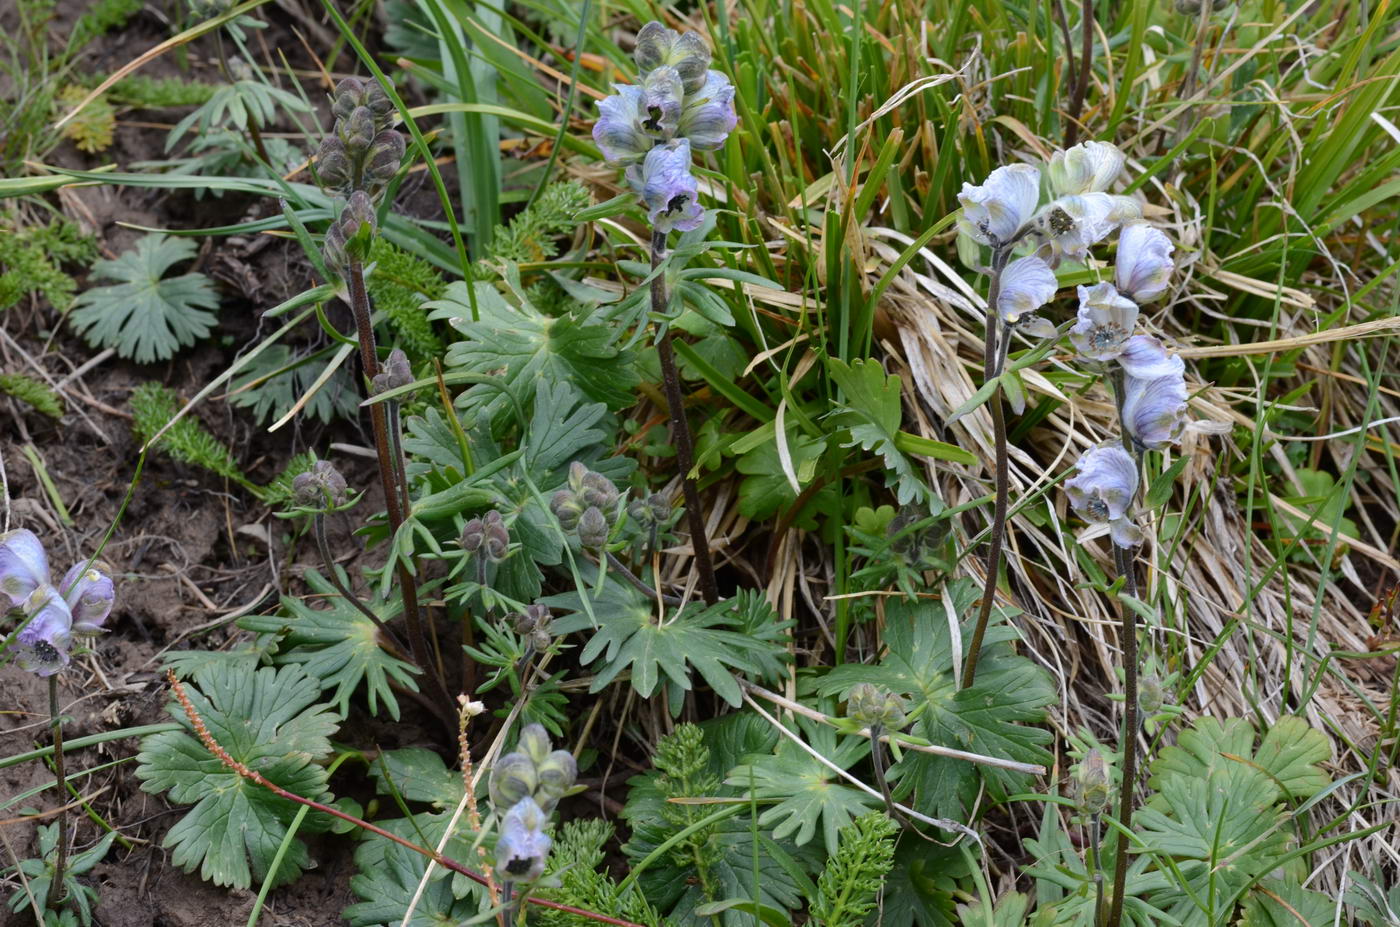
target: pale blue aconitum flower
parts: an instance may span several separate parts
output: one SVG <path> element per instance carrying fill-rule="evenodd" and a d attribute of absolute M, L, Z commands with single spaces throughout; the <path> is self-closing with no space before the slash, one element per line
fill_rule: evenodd
<path fill-rule="evenodd" d="M 1009 263 L 1002 272 L 997 303 L 997 310 L 1003 322 L 1009 325 L 1015 325 L 1053 299 L 1058 289 L 1058 283 L 1054 273 L 1044 261 L 1034 256 L 1025 256 Z"/>
<path fill-rule="evenodd" d="M 697 199 L 698 183 L 690 171 L 691 157 L 689 140 L 681 138 L 650 150 L 641 164 L 635 164 L 627 169 L 626 176 L 633 189 L 644 200 L 653 229 L 663 233 L 674 230 L 687 231 L 700 227 L 704 212 Z"/>
<path fill-rule="evenodd" d="M 503 817 L 495 853 L 497 871 L 510 881 L 534 881 L 543 874 L 552 843 L 551 839 L 544 831 L 545 815 L 533 798 L 525 797 L 512 806 Z"/>
<path fill-rule="evenodd" d="M 691 32 L 681 34 L 664 26 L 659 22 L 654 21 L 646 24 L 638 33 L 634 56 L 639 72 L 644 75 L 659 67 L 673 67 L 681 77 L 685 93 L 689 94 L 697 92 L 705 82 L 712 55 L 698 34 Z"/>
<path fill-rule="evenodd" d="M 1180 357 L 1169 354 L 1159 340 L 1149 335 L 1134 335 L 1124 343 L 1117 359 L 1128 377 L 1144 380 L 1170 376 L 1184 376 L 1184 363 Z"/>
<path fill-rule="evenodd" d="M 1096 191 L 1062 197 L 1045 206 L 1036 217 L 1038 230 L 1046 241 L 1042 249 L 1053 266 L 1065 259 L 1082 262 L 1087 259 L 1089 250 L 1105 238 L 1123 223 L 1141 218 L 1141 209 L 1132 198 Z"/>
<path fill-rule="evenodd" d="M 0 535 L 0 593 L 6 610 L 17 613 L 25 623 L 16 640 L 16 656 L 20 667 L 46 677 L 68 665 L 73 634 L 97 634 L 112 610 L 114 589 L 111 579 L 101 570 L 80 563 L 69 570 L 58 589 L 50 584 L 48 559 L 40 541 L 31 531 L 21 529 Z"/>
<path fill-rule="evenodd" d="M 960 229 L 978 243 L 997 248 L 1010 244 L 1033 215 L 1039 200 L 1040 172 L 1030 165 L 1017 164 L 996 168 L 979 187 L 966 182 L 957 197 L 963 208 L 958 223 Z"/>
<path fill-rule="evenodd" d="M 617 164 L 629 164 L 642 160 L 654 144 L 654 140 L 641 129 L 644 117 L 642 88 L 630 85 L 614 85 L 616 93 L 597 102 L 600 115 L 593 128 L 593 137 L 606 161 Z"/>
<path fill-rule="evenodd" d="M 671 66 L 663 66 L 650 71 L 641 79 L 643 119 L 641 128 L 648 135 L 657 140 L 666 141 L 676 136 L 686 95 L 679 72 Z"/>
<path fill-rule="evenodd" d="M 1118 443 L 1108 443 L 1089 449 L 1080 458 L 1076 466 L 1077 474 L 1065 482 L 1065 490 L 1072 507 L 1086 522 L 1109 525 L 1111 539 L 1120 547 L 1131 548 L 1142 542 L 1141 532 L 1129 517 L 1129 510 L 1138 490 L 1139 478 L 1136 462 Z"/>
<path fill-rule="evenodd" d="M 1080 304 L 1076 324 L 1070 329 L 1069 338 L 1082 358 L 1104 362 L 1118 358 L 1131 336 L 1139 315 L 1137 304 L 1121 295 L 1111 283 L 1103 282 L 1092 287 L 1078 286 Z"/>
<path fill-rule="evenodd" d="M 1124 295 L 1140 304 L 1152 300 L 1165 291 L 1174 265 L 1172 257 L 1173 246 L 1169 238 L 1160 230 L 1145 223 L 1129 223 L 1123 227 L 1118 240 L 1118 249 L 1115 261 L 1115 279 L 1118 288 Z"/>
<path fill-rule="evenodd" d="M 1107 191 L 1121 172 L 1126 159 L 1122 151 L 1112 144 L 1099 141 L 1086 141 L 1065 150 L 1055 152 L 1052 156 L 1046 172 L 1054 196 L 1075 196 L 1090 193 Z"/>
<path fill-rule="evenodd" d="M 678 134 L 688 139 L 695 150 L 714 150 L 720 148 L 737 124 L 737 115 L 734 104 L 735 90 L 728 78 L 719 71 L 711 70 L 706 73 L 704 81 L 696 90 L 687 92 L 678 128 Z"/>

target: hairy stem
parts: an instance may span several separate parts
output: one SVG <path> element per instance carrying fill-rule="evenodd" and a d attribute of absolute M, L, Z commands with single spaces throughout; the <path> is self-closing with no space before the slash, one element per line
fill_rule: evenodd
<path fill-rule="evenodd" d="M 407 566 L 400 561 L 396 566 L 403 603 L 410 647 L 414 661 L 430 679 L 435 701 L 441 704 L 440 715 L 455 733 L 456 720 L 451 708 L 452 703 L 437 663 L 432 659 L 424 634 L 414 577 Z M 401 472 L 396 462 L 399 457 L 389 435 L 388 403 L 373 403 L 370 408 L 378 465 L 391 534 L 395 538 L 408 512 L 406 486 L 402 486 Z M 351 307 L 356 323 L 363 374 L 370 382 L 379 372 L 370 301 L 365 286 L 363 266 L 359 260 L 353 258 L 349 263 L 347 278 Z"/>
<path fill-rule="evenodd" d="M 339 809 L 289 791 L 268 780 L 260 774 L 234 759 L 213 737 L 202 720 L 174 671 L 170 668 L 166 675 L 174 693 L 196 734 L 207 750 L 234 773 L 285 799 L 342 820 L 366 831 L 389 840 L 432 860 L 438 865 L 484 886 L 490 885 L 485 876 L 472 870 L 455 860 L 406 839 Z M 644 927 L 634 922 L 543 899 L 526 896 L 523 900 L 528 903 L 618 927 Z M 454 716 L 454 732 L 457 725 Z"/>
<path fill-rule="evenodd" d="M 1100 815 L 1096 812 L 1092 818 L 1091 839 L 1089 847 L 1090 863 L 1095 885 L 1094 926 L 1103 924 L 1104 883 L 1103 874 L 1100 870 L 1099 854 L 1102 837 Z"/>
<path fill-rule="evenodd" d="M 54 674 L 48 677 L 49 701 L 53 734 L 53 752 L 56 783 L 60 804 L 66 803 L 67 791 L 64 757 L 62 723 L 58 692 L 58 675 Z M 60 811 L 58 815 L 58 840 L 55 867 L 47 898 L 48 908 L 57 911 L 66 894 L 64 879 L 70 835 L 67 811 Z"/>
<path fill-rule="evenodd" d="M 1119 819 L 1123 829 L 1119 830 L 1111 906 L 1107 923 L 1112 927 L 1117 927 L 1121 922 L 1124 894 L 1128 864 L 1128 834 L 1131 829 L 1137 762 L 1138 710 L 1138 659 L 1136 637 L 1136 611 L 1120 602 L 1123 641 L 1125 688 L 1125 706 L 1121 740 L 1123 756 L 1122 776 L 1120 786 Z M 1125 578 L 1125 592 L 1136 598 L 1136 584 L 1132 554 L 1114 544 L 1115 562 L 1120 574 Z"/>
<path fill-rule="evenodd" d="M 963 689 L 974 684 L 979 655 L 992 610 L 1002 558 L 1009 491 L 1009 469 L 1006 428 L 1002 390 L 999 385 L 988 400 L 993 422 L 995 462 L 995 501 L 986 564 L 986 577 L 976 625 L 968 646 L 962 681 Z M 1010 246 L 1004 246 L 994 253 L 987 301 L 988 305 L 984 354 L 984 382 L 998 376 L 1009 346 L 1010 331 L 1002 329 L 997 305 L 1000 293 L 1002 273 L 1010 256 Z"/>
<path fill-rule="evenodd" d="M 1093 51 L 1094 14 L 1093 7 L 1093 0 L 1083 0 L 1081 22 L 1081 52 L 1077 70 L 1076 79 L 1068 112 L 1069 119 L 1066 127 L 1065 142 L 1066 147 L 1072 146 L 1078 139 L 1079 127 L 1091 69 L 1091 59 Z"/>
<path fill-rule="evenodd" d="M 678 597 L 663 594 L 653 588 L 629 570 L 626 565 L 611 552 L 606 552 L 606 559 L 610 569 L 615 570 L 632 586 L 653 601 L 659 600 L 666 605 L 674 607 L 681 605 L 683 600 Z"/>
<path fill-rule="evenodd" d="M 682 486 L 689 529 L 701 594 L 707 604 L 714 605 L 719 599 L 709 544 L 697 487 L 691 473 L 694 463 L 693 440 L 684 409 L 680 379 L 673 353 L 671 328 L 667 326 L 657 346 L 678 466 L 682 476 Z M 667 311 L 668 301 L 664 276 L 658 272 L 652 280 L 650 292 L 653 314 L 662 315 Z M 660 267 L 666 253 L 666 232 L 654 231 L 651 244 L 651 266 L 654 272 Z"/>

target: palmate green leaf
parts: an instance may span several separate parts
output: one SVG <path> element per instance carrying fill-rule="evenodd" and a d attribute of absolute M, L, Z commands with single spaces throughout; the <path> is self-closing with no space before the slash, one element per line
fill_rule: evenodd
<path fill-rule="evenodd" d="M 451 283 L 444 298 L 427 304 L 432 319 L 446 319 L 464 337 L 449 348 L 445 359 L 448 366 L 471 373 L 500 375 L 501 381 L 521 404 L 528 402 L 541 382 L 568 382 L 578 388 L 588 399 L 604 403 L 611 409 L 623 408 L 635 402 L 634 388 L 640 380 L 632 354 L 619 346 L 620 331 L 611 325 L 569 315 L 553 318 L 540 312 L 518 292 L 518 305 L 512 305 L 493 284 L 478 283 L 475 290 L 480 321 L 473 322 L 465 283 Z M 493 418 L 508 409 L 511 403 L 496 389 L 478 385 L 464 392 L 458 404 L 486 410 Z"/>
<path fill-rule="evenodd" d="M 878 361 L 857 359 L 849 364 L 835 358 L 828 358 L 828 371 L 845 395 L 845 402 L 832 417 L 836 426 L 850 431 L 851 439 L 845 446 L 858 446 L 865 450 L 880 454 L 888 471 L 894 475 L 894 491 L 900 504 L 928 498 L 931 492 L 915 469 L 915 464 L 897 448 L 896 443 L 902 417 L 901 394 L 901 379 L 896 375 L 886 375 Z"/>
<path fill-rule="evenodd" d="M 1334 923 L 1337 906 L 1335 901 L 1326 894 L 1306 889 L 1291 880 L 1265 878 L 1247 895 L 1243 907 L 1243 916 L 1238 923 L 1238 927 L 1330 927 Z"/>
<path fill-rule="evenodd" d="M 188 273 L 166 279 L 165 274 L 172 266 L 193 257 L 197 247 L 192 240 L 151 233 L 139 240 L 135 248 L 112 260 L 99 260 L 93 267 L 94 278 L 119 281 L 113 285 L 94 287 L 79 296 L 69 314 L 70 322 L 91 347 L 114 348 L 121 357 L 141 363 L 169 359 L 179 348 L 189 346 L 209 334 L 216 316 L 206 310 L 218 307 L 218 296 L 210 279 L 202 273 Z"/>
<path fill-rule="evenodd" d="M 787 738 L 782 738 L 774 754 L 756 757 L 730 771 L 725 784 L 747 791 L 752 790 L 756 798 L 764 802 L 778 801 L 760 814 L 759 825 L 773 829 L 774 839 L 791 838 L 800 847 L 810 842 L 820 826 L 828 854 L 837 852 L 841 830 L 881 801 L 849 785 L 835 773 Z M 842 769 L 848 769 L 869 755 L 869 740 L 856 737 L 839 737 L 830 726 L 798 718 L 798 733 L 822 756 Z"/>
<path fill-rule="evenodd" d="M 1282 826 L 1286 818 L 1277 801 L 1279 791 L 1266 774 L 1241 762 L 1212 768 L 1205 777 L 1165 776 L 1155 800 L 1137 813 L 1134 823 L 1148 849 L 1174 857 L 1186 885 L 1173 884 L 1151 898 L 1152 902 L 1188 927 L 1208 927 L 1222 922 L 1231 912 L 1234 897 L 1255 878 L 1275 868 L 1287 848 L 1288 834 Z"/>
<path fill-rule="evenodd" d="M 988 627 L 974 686 L 959 690 L 953 675 L 953 654 L 948 614 L 942 601 L 895 599 L 886 606 L 885 658 L 877 665 L 846 665 L 832 669 L 818 684 L 818 695 L 843 698 L 854 684 L 868 681 L 911 699 L 910 711 L 920 711 L 913 732 L 935 744 L 1028 763 L 1048 764 L 1052 758 L 1043 746 L 1052 736 L 1034 725 L 1044 720 L 1045 707 L 1055 701 L 1055 690 L 1044 670 L 1010 646 L 1017 633 L 1000 620 Z M 911 777 L 917 793 L 916 808 L 928 815 L 964 819 L 982 782 L 996 797 L 1028 786 L 1025 774 L 909 751 L 891 770 L 891 778 Z M 949 584 L 944 594 L 953 598 L 953 613 L 960 616 L 963 641 L 970 639 L 975 615 L 971 606 L 978 592 L 970 581 L 960 581 Z"/>
<path fill-rule="evenodd" d="M 332 583 L 319 572 L 309 568 L 303 576 L 314 596 L 330 603 L 329 608 L 312 608 L 308 599 L 285 595 L 281 600 L 286 615 L 253 616 L 240 619 L 239 626 L 260 633 L 281 634 L 283 645 L 275 660 L 280 664 L 300 664 L 325 690 L 335 689 L 330 699 L 342 716 L 348 715 L 351 697 L 364 685 L 370 713 L 378 715 L 380 701 L 394 720 L 400 719 L 399 705 L 391 684 L 417 692 L 416 667 L 389 654 L 381 645 L 379 629 L 368 618 L 341 596 Z M 365 603 L 387 624 L 401 612 L 402 602 L 397 599 L 387 603 L 376 600 Z M 346 588 L 352 588 L 343 570 L 337 569 Z"/>
<path fill-rule="evenodd" d="M 1303 719 L 1293 716 L 1280 717 L 1266 732 L 1256 751 L 1254 726 L 1245 719 L 1222 720 L 1206 716 L 1197 719 L 1190 729 L 1182 732 L 1176 745 L 1165 748 L 1151 766 L 1150 788 L 1161 789 L 1169 778 L 1204 779 L 1215 770 L 1243 764 L 1255 766 L 1291 799 L 1306 799 L 1326 787 L 1331 780 L 1318 764 L 1327 762 L 1331 756 L 1330 742 L 1324 733 L 1313 728 Z"/>
<path fill-rule="evenodd" d="M 350 880 L 351 889 L 364 901 L 346 907 L 342 914 L 351 927 L 398 927 L 412 904 L 411 927 L 442 927 L 464 923 L 490 906 L 486 891 L 465 878 L 438 868 L 414 906 L 415 894 L 429 862 L 425 856 L 378 835 L 368 835 L 355 851 L 356 874 Z M 379 824 L 387 831 L 416 843 L 426 839 L 430 848 L 436 848 L 452 816 L 449 812 L 415 814 L 412 820 L 401 818 Z M 449 840 L 443 853 L 457 860 L 470 861 L 476 858 L 467 828 L 459 827 L 459 832 Z"/>
<path fill-rule="evenodd" d="M 968 874 L 965 859 L 956 849 L 935 844 L 913 835 L 905 835 L 898 843 L 893 864 L 884 886 L 884 901 L 879 922 L 880 927 L 953 927 L 959 923 L 955 913 L 954 893 Z"/>
<path fill-rule="evenodd" d="M 737 708 L 742 697 L 732 671 L 762 676 L 786 652 L 777 636 L 783 626 L 774 622 L 757 636 L 745 616 L 751 615 L 751 600 L 731 599 L 709 606 L 695 602 L 658 622 L 654 604 L 630 586 L 618 581 L 608 582 L 590 603 L 598 626 L 580 654 L 582 664 L 602 661 L 589 691 L 600 691 L 625 670 L 630 670 L 631 684 L 639 696 L 650 699 L 663 679 L 684 692 L 693 688 L 692 669 L 728 704 Z M 559 635 L 594 628 L 578 592 L 570 592 L 544 600 L 553 607 L 567 609 L 572 613 L 555 621 L 554 629 Z"/>
<path fill-rule="evenodd" d="M 784 473 L 776 441 L 771 437 L 741 455 L 736 464 L 736 469 L 745 476 L 739 491 L 739 510 L 746 518 L 763 521 L 794 503 L 798 495 Z M 818 471 L 820 459 L 827 449 L 827 439 L 789 433 L 787 446 L 799 487 L 806 488 Z M 831 483 L 818 490 L 793 522 L 793 527 L 810 530 L 816 527 L 817 513 L 824 511 L 837 501 L 836 484 Z"/>
<path fill-rule="evenodd" d="M 1400 884 L 1392 885 L 1388 891 L 1360 873 L 1352 871 L 1348 873 L 1349 884 L 1344 895 L 1345 902 L 1351 906 L 1358 922 L 1373 927 L 1391 927 L 1400 922 Z"/>
<path fill-rule="evenodd" d="M 547 381 L 540 383 L 535 396 L 535 404 L 529 430 L 522 443 L 524 451 L 521 462 L 528 472 L 535 473 L 557 470 L 586 451 L 607 441 L 614 429 L 597 427 L 610 418 L 605 403 L 585 403 L 577 390 L 566 381 Z"/>
<path fill-rule="evenodd" d="M 168 833 L 162 845 L 172 850 L 172 861 L 186 871 L 200 870 L 201 877 L 217 885 L 247 888 L 253 879 L 263 880 L 299 806 L 232 772 L 188 732 L 165 732 L 144 737 L 136 771 L 144 792 L 168 792 L 172 803 L 194 805 Z M 328 802 L 327 771 L 321 764 L 332 751 L 330 740 L 340 721 L 327 705 L 315 704 L 321 687 L 297 666 L 265 667 L 249 674 L 244 666 L 226 661 L 198 666 L 186 691 L 213 738 L 235 759 L 290 792 Z M 300 838 L 292 842 L 273 881 L 277 885 L 294 880 L 308 864 L 307 848 Z M 302 831 L 325 830 L 330 818 L 313 813 L 302 822 Z M 172 702 L 167 711 L 188 729 L 190 724 L 178 702 Z"/>

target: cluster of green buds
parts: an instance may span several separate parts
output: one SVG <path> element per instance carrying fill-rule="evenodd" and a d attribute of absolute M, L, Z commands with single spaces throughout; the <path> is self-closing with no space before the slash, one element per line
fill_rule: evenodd
<path fill-rule="evenodd" d="M 627 506 L 628 518 L 644 531 L 665 527 L 671 519 L 673 508 L 669 497 L 662 493 L 653 493 L 633 499 Z"/>
<path fill-rule="evenodd" d="M 556 492 L 551 499 L 550 508 L 565 532 L 576 531 L 584 549 L 599 549 L 606 545 L 612 529 L 621 495 L 618 489 L 608 478 L 575 460 L 571 465 L 566 487 Z"/>
<path fill-rule="evenodd" d="M 907 724 L 907 714 L 904 700 L 888 690 L 870 683 L 861 683 L 854 686 L 847 695 L 847 717 L 867 728 L 898 732 Z"/>
<path fill-rule="evenodd" d="M 530 724 L 522 730 L 516 750 L 501 757 L 493 767 L 489 781 L 489 794 L 493 807 L 502 820 L 495 853 L 497 870 L 509 881 L 533 881 L 543 874 L 552 840 L 545 831 L 549 816 L 562 798 L 572 789 L 577 775 L 577 766 L 572 754 L 565 750 L 552 750 L 549 736 L 540 724 Z"/>
<path fill-rule="evenodd" d="M 499 564 L 505 560 L 509 551 L 509 534 L 501 514 L 498 510 L 492 509 L 481 517 L 475 517 L 468 521 L 464 527 L 460 544 L 470 555 L 479 553 L 488 561 Z"/>
<path fill-rule="evenodd" d="M 398 348 L 393 348 L 382 365 L 381 372 L 372 378 L 373 393 L 377 394 L 389 391 L 412 383 L 414 379 L 410 363 L 405 352 Z"/>
<path fill-rule="evenodd" d="M 552 624 L 552 616 L 548 607 L 542 604 L 537 603 L 527 607 L 523 612 L 515 613 L 507 618 L 516 632 L 526 638 L 534 651 L 542 653 L 548 649 L 553 639 Z"/>
<path fill-rule="evenodd" d="M 341 207 L 337 219 L 332 222 L 325 235 L 322 254 L 327 266 L 342 276 L 346 275 L 349 264 L 352 260 L 362 262 L 368 257 L 370 246 L 377 231 L 377 220 L 374 205 L 365 191 L 355 191 Z"/>

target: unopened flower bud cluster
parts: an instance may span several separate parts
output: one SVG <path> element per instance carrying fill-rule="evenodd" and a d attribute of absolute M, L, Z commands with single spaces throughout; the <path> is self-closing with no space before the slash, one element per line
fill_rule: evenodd
<path fill-rule="evenodd" d="M 317 174 L 323 186 L 345 200 L 338 216 L 327 231 L 323 251 L 327 265 L 343 274 L 350 260 L 364 260 L 365 250 L 376 229 L 374 199 L 398 172 L 406 147 L 402 134 L 392 128 L 395 106 L 377 82 L 348 78 L 338 84 L 332 97 L 333 129 L 322 141 L 317 157 Z"/>
<path fill-rule="evenodd" d="M 530 724 L 522 730 L 516 750 L 501 757 L 493 767 L 489 782 L 490 800 L 501 820 L 495 855 L 497 871 L 507 880 L 527 882 L 536 880 L 543 874 L 552 842 L 547 832 L 548 819 L 562 797 L 572 788 L 577 775 L 577 766 L 572 754 L 564 750 L 552 750 L 548 734 L 540 724 Z"/>
<path fill-rule="evenodd" d="M 900 731 L 907 722 L 907 714 L 904 700 L 888 690 L 870 683 L 860 683 L 853 687 L 847 695 L 847 717 L 871 729 L 878 727 L 886 731 Z"/>
<path fill-rule="evenodd" d="M 658 232 L 693 230 L 700 225 L 704 213 L 698 202 L 698 184 L 691 171 L 693 151 L 718 149 L 738 122 L 733 103 L 734 88 L 721 72 L 709 69 L 712 55 L 696 33 L 680 34 L 653 21 L 639 31 L 634 58 L 639 71 L 637 84 L 614 86 L 615 93 L 598 102 L 599 116 L 592 135 L 606 161 L 626 167 L 625 178 L 646 206 L 652 227 Z"/>
<path fill-rule="evenodd" d="M 31 531 L 22 529 L 0 534 L 0 612 L 24 625 L 13 644 L 18 666 L 43 677 L 51 676 L 68 665 L 75 635 L 95 635 L 101 632 L 115 602 L 114 583 L 106 571 L 85 561 L 73 565 L 57 586 L 51 584 L 47 555 L 39 538 Z"/>
<path fill-rule="evenodd" d="M 464 526 L 460 544 L 470 554 L 478 554 L 492 563 L 501 563 L 508 557 L 510 538 L 502 516 L 498 510 L 492 509 L 483 516 L 470 519 Z"/>

